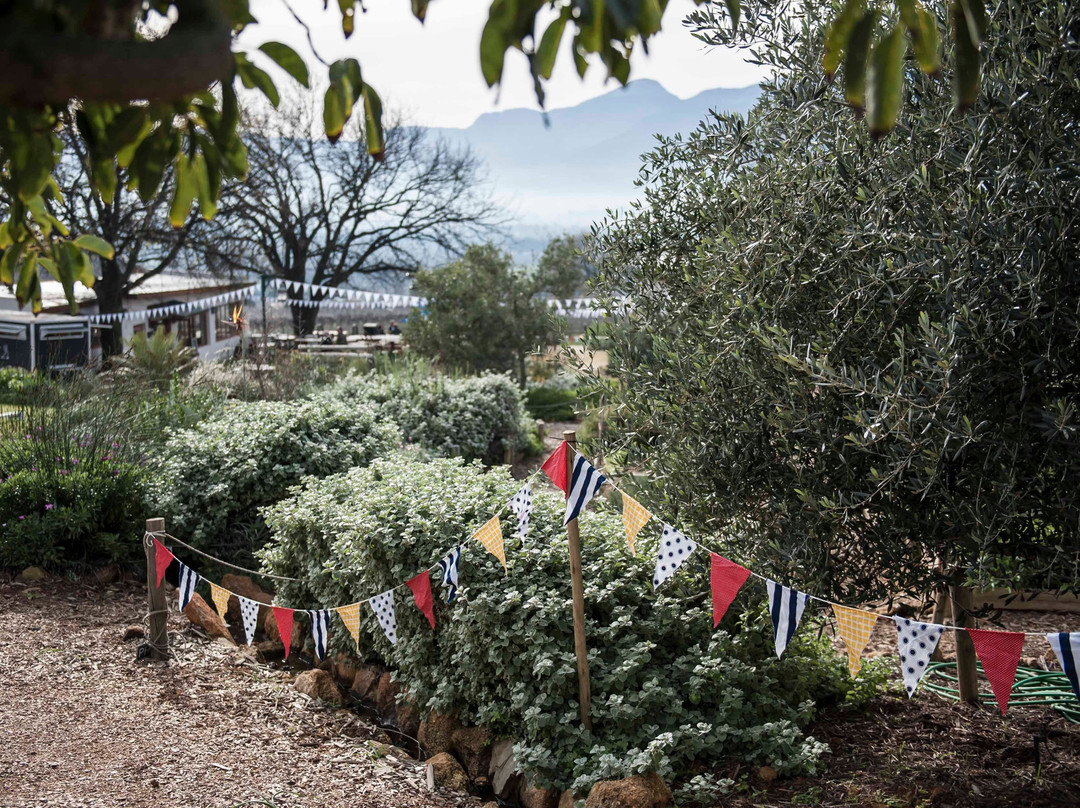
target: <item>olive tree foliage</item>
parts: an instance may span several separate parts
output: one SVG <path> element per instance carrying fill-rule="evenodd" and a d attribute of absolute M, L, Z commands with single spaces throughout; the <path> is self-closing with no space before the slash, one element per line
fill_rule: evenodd
<path fill-rule="evenodd" d="M 867 130 L 835 112 L 845 98 L 816 72 L 823 40 L 797 36 L 817 23 L 812 8 L 770 22 L 776 34 L 757 52 L 777 72 L 749 117 L 711 117 L 687 138 L 666 139 L 644 161 L 641 202 L 596 228 L 592 246 L 601 269 L 599 288 L 612 299 L 627 292 L 633 309 L 610 320 L 591 339 L 609 350 L 611 415 L 620 421 L 627 461 L 645 465 L 668 507 L 687 527 L 722 537 L 733 558 L 827 596 L 854 602 L 956 581 L 1076 587 L 1080 547 L 1080 161 L 1075 133 L 1080 122 L 1080 77 L 1076 70 L 1077 4 L 996 0 L 983 93 L 969 115 L 957 116 L 943 88 L 908 63 L 907 95 L 897 137 L 874 142 Z"/>
<path fill-rule="evenodd" d="M 98 236 L 71 233 L 70 225 L 49 212 L 46 202 L 56 202 L 62 193 L 54 177 L 63 147 L 57 132 L 61 115 L 73 110 L 91 162 L 90 186 L 109 205 L 118 187 L 118 169 L 129 169 L 133 186 L 146 201 L 158 193 L 168 165 L 177 178 L 170 202 L 170 221 L 179 228 L 196 202 L 203 217 L 213 218 L 224 182 L 245 177 L 248 171 L 247 151 L 239 133 L 238 85 L 261 92 L 275 107 L 281 98 L 274 80 L 257 62 L 269 59 L 305 88 L 313 83 L 306 61 L 288 45 L 270 40 L 250 54 L 239 47 L 239 35 L 258 26 L 248 0 L 13 0 L 0 10 L 0 181 L 13 201 L 0 226 L 0 282 L 13 286 L 19 303 L 40 311 L 39 269 L 60 280 L 75 310 L 74 283 L 92 286 L 95 280 L 87 251 L 111 258 L 113 248 Z M 493 0 L 480 40 L 479 54 L 483 77 L 490 87 L 501 82 L 506 52 L 517 49 L 526 56 L 540 102 L 563 36 L 570 35 L 576 70 L 584 77 L 591 59 L 600 61 L 609 76 L 625 84 L 630 74 L 629 53 L 659 31 L 668 0 Z M 842 64 L 855 104 L 868 92 L 871 124 L 878 135 L 892 128 L 900 88 L 900 64 L 910 42 L 927 73 L 938 68 L 938 31 L 917 0 L 846 0 L 831 24 L 824 70 L 832 73 Z M 339 139 L 355 108 L 362 110 L 367 148 L 375 158 L 385 154 L 382 102 L 354 57 L 327 63 L 311 48 L 325 72 L 322 119 L 329 140 Z M 985 20 L 984 0 L 952 0 L 958 71 L 958 102 L 967 103 L 978 88 Z M 353 34 L 362 2 L 339 0 L 333 11 L 346 38 Z M 743 10 L 739 0 L 725 0 L 725 13 L 735 27 Z M 423 23 L 429 0 L 410 0 L 414 16 Z M 747 9 L 772 9 L 775 0 L 750 0 Z M 833 0 L 810 0 L 812 5 L 832 5 Z M 293 11 L 298 29 L 308 27 Z"/>

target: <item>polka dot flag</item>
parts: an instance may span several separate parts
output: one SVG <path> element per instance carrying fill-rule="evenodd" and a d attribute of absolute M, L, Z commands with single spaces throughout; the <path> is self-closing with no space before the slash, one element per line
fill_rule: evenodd
<path fill-rule="evenodd" d="M 898 651 L 903 679 L 908 696 L 911 698 L 925 673 L 943 632 L 943 627 L 932 623 L 924 623 L 901 617 L 893 617 L 898 633 Z"/>
<path fill-rule="evenodd" d="M 517 517 L 517 531 L 521 540 L 524 541 L 527 535 L 529 524 L 530 515 L 533 509 L 532 497 L 530 484 L 527 482 L 509 502 L 509 506 Z"/>
<path fill-rule="evenodd" d="M 697 544 L 670 525 L 665 524 L 659 545 L 654 576 L 654 590 L 671 577 L 682 564 L 696 549 Z"/>
<path fill-rule="evenodd" d="M 238 597 L 245 634 L 246 644 L 251 645 L 253 641 L 258 621 L 259 609 L 260 603 L 238 595 Z"/>
<path fill-rule="evenodd" d="M 838 632 L 843 639 L 848 653 L 848 664 L 849 672 L 852 678 L 856 678 L 861 667 L 861 657 L 878 617 L 876 613 L 853 608 L 833 603 L 832 608 L 837 621 Z"/>
<path fill-rule="evenodd" d="M 507 565 L 506 563 L 503 539 L 501 525 L 498 516 L 494 516 L 475 533 L 473 538 L 477 540 L 493 555 L 501 562 L 505 569 Z"/>
<path fill-rule="evenodd" d="M 635 543 L 638 532 L 650 519 L 651 515 L 638 501 L 628 494 L 622 493 L 623 507 L 622 520 L 625 528 L 628 545 L 632 554 L 636 554 Z"/>
<path fill-rule="evenodd" d="M 226 617 L 229 597 L 231 596 L 231 592 L 211 582 L 210 584 L 212 598 L 218 613 L 224 621 Z"/>
<path fill-rule="evenodd" d="M 338 607 L 336 611 L 352 637 L 359 653 L 359 619 L 360 603 L 355 603 L 346 606 Z"/>
<path fill-rule="evenodd" d="M 396 645 L 396 619 L 394 603 L 394 590 L 389 590 L 370 599 L 369 603 L 376 616 L 378 621 L 390 643 Z"/>

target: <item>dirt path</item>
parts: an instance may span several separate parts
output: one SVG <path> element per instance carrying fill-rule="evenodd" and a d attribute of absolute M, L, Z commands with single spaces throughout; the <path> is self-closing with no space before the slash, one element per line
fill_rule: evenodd
<path fill-rule="evenodd" d="M 0 583 L 0 806 L 128 807 L 259 806 L 266 808 L 394 808 L 476 806 L 478 801 L 463 795 L 432 794 L 426 789 L 423 765 L 378 743 L 380 730 L 349 711 L 322 706 L 292 689 L 290 676 L 255 663 L 238 649 L 192 637 L 186 619 L 170 618 L 170 639 L 178 658 L 170 665 L 135 661 L 136 642 L 121 642 L 125 625 L 137 623 L 145 607 L 145 586 L 125 582 L 104 589 L 57 581 L 32 586 Z"/>

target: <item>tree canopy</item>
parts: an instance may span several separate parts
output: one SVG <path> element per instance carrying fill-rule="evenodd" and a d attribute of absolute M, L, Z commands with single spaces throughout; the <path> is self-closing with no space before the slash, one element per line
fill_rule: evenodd
<path fill-rule="evenodd" d="M 777 72 L 748 118 L 721 116 L 703 122 L 690 138 L 665 140 L 644 162 L 644 201 L 599 228 L 593 246 L 607 295 L 630 294 L 634 308 L 604 325 L 614 381 L 607 392 L 629 442 L 628 461 L 644 464 L 682 523 L 727 537 L 734 557 L 843 601 L 869 599 L 900 591 L 921 592 L 941 581 L 933 566 L 941 558 L 949 581 L 1005 582 L 1039 587 L 1076 584 L 1080 544 L 1080 165 L 1075 132 L 1080 121 L 1080 90 L 1074 69 L 1078 6 L 1001 0 L 994 9 L 984 94 L 965 118 L 951 115 L 951 99 L 911 63 L 900 136 L 875 143 L 864 128 L 835 113 L 844 89 L 823 83 L 814 66 L 818 43 L 793 35 L 814 23 L 813 10 L 769 21 L 777 34 L 757 51 Z"/>

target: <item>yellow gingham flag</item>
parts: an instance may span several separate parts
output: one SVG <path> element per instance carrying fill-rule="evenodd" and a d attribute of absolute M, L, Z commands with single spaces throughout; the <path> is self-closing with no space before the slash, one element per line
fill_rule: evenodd
<path fill-rule="evenodd" d="M 493 555 L 497 557 L 506 569 L 506 563 L 501 525 L 498 516 L 494 516 L 477 531 L 473 537 L 477 540 Z"/>
<path fill-rule="evenodd" d="M 861 656 L 872 632 L 878 616 L 876 613 L 839 605 L 834 603 L 832 607 L 837 621 L 839 634 L 843 638 L 848 654 L 848 664 L 850 675 L 855 679 L 861 667 Z"/>
<path fill-rule="evenodd" d="M 228 605 L 228 601 L 232 593 L 230 591 L 210 582 L 212 599 L 220 616 L 224 620 L 226 616 Z"/>
<path fill-rule="evenodd" d="M 356 643 L 357 650 L 359 653 L 359 619 L 360 603 L 356 603 L 336 608 L 336 611 Z"/>
<path fill-rule="evenodd" d="M 623 509 L 622 519 L 625 527 L 628 545 L 632 554 L 636 554 L 635 545 L 635 540 L 638 533 L 651 517 L 651 513 L 646 510 L 637 500 L 627 494 L 622 493 Z"/>

